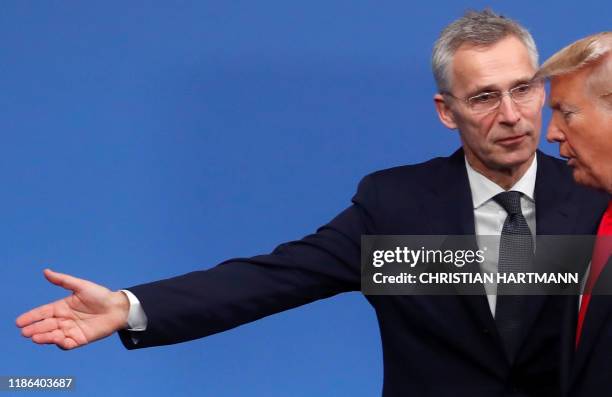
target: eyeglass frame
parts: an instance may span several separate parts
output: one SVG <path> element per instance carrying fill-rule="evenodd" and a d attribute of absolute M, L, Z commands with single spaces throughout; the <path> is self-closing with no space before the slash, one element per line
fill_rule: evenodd
<path fill-rule="evenodd" d="M 487 92 L 482 92 L 476 95 L 470 96 L 465 98 L 461 98 L 454 95 L 448 91 L 441 91 L 440 94 L 449 96 L 453 98 L 461 101 L 465 103 L 468 108 L 472 111 L 474 111 L 473 105 L 470 104 L 470 100 L 484 94 L 499 93 L 498 103 L 494 106 L 489 109 L 478 112 L 482 114 L 492 112 L 498 109 L 501 105 L 504 96 L 508 95 L 511 99 L 514 104 L 520 105 L 526 102 L 518 102 L 513 96 L 513 91 L 521 87 L 526 85 L 530 86 L 534 86 L 534 88 L 538 88 L 536 86 L 544 84 L 544 79 L 533 79 L 529 81 L 521 83 L 505 91 L 495 90 Z"/>

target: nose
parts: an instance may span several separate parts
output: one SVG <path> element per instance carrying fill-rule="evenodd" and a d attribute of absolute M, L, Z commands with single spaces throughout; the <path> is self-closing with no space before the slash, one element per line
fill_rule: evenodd
<path fill-rule="evenodd" d="M 548 125 L 546 137 L 547 141 L 551 143 L 556 142 L 561 143 L 565 141 L 565 136 L 561 129 L 559 128 L 558 127 L 555 120 L 555 116 L 552 117 L 550 121 L 549 125 Z"/>
<path fill-rule="evenodd" d="M 519 121 L 521 116 L 517 109 L 516 105 L 509 95 L 504 95 L 501 99 L 498 112 L 500 118 L 500 122 L 510 125 L 515 125 Z"/>

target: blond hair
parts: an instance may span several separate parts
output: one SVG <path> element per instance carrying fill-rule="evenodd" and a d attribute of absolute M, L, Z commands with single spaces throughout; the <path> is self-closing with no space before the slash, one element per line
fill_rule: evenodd
<path fill-rule="evenodd" d="M 612 32 L 608 31 L 591 35 L 572 43 L 556 53 L 547 60 L 544 63 L 536 74 L 535 78 L 549 79 L 554 77 L 572 73 L 580 70 L 586 67 L 592 67 L 593 69 L 586 82 L 586 88 L 593 94 L 599 97 L 605 97 L 607 103 L 612 105 Z"/>

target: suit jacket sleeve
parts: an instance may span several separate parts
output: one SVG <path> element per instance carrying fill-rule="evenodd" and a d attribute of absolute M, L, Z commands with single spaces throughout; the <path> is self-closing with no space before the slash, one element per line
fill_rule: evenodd
<path fill-rule="evenodd" d="M 372 176 L 366 176 L 360 183 L 351 205 L 327 224 L 300 240 L 281 244 L 270 254 L 246 258 L 230 259 L 208 270 L 196 271 L 180 276 L 128 288 L 140 301 L 148 319 L 147 331 L 138 332 L 138 344 L 133 343 L 130 331 L 120 331 L 119 335 L 126 348 L 130 349 L 177 343 L 195 339 L 226 330 L 248 322 L 342 292 L 360 289 L 360 237 L 372 229 L 372 210 L 376 203 L 376 194 Z"/>

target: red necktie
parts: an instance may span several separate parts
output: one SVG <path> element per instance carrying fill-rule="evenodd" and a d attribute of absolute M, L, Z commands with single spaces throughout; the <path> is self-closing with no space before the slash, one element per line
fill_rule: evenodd
<path fill-rule="evenodd" d="M 591 292 L 609 257 L 612 252 L 612 238 L 609 237 L 605 238 L 597 238 L 593 252 L 590 271 L 582 298 L 578 319 L 575 344 L 577 348 L 579 343 L 580 338 L 589 303 L 591 299 Z M 610 200 L 607 209 L 602 218 L 598 229 L 597 236 L 612 236 L 612 200 Z"/>

